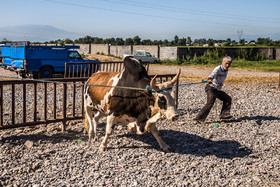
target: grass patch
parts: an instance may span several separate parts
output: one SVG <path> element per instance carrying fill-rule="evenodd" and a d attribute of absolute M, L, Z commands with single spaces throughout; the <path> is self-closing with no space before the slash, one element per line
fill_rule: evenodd
<path fill-rule="evenodd" d="M 273 60 L 257 61 L 252 61 L 238 60 L 233 62 L 231 66 L 232 67 L 239 68 L 247 70 L 263 71 L 274 72 L 280 72 L 280 61 Z"/>
<path fill-rule="evenodd" d="M 280 72 L 280 61 L 278 60 L 271 60 L 255 61 L 237 60 L 233 60 L 231 67 L 244 70 L 264 71 L 271 72 Z M 216 60 L 211 60 L 203 61 L 200 59 L 195 59 L 197 60 L 192 60 L 188 61 L 184 60 L 162 60 L 161 63 L 163 65 L 180 65 L 196 67 L 200 67 L 213 68 L 219 65 L 221 65 L 222 59 Z"/>

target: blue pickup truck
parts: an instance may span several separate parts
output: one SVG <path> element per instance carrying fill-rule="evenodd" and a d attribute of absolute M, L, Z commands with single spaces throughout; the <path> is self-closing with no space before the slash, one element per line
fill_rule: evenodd
<path fill-rule="evenodd" d="M 65 70 L 65 63 L 68 62 L 80 63 L 83 62 L 91 62 L 95 63 L 100 61 L 96 60 L 87 60 L 83 59 L 79 53 L 74 49 L 79 49 L 79 46 L 43 46 L 21 45 L 5 45 L 1 46 L 1 50 L 3 58 L 2 66 L 13 71 L 15 71 L 22 77 L 45 78 L 51 78 L 55 76 L 53 75 L 59 74 L 63 74 Z"/>

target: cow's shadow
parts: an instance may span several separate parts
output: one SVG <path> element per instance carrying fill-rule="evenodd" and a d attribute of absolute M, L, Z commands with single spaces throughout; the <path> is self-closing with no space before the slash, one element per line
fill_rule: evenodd
<path fill-rule="evenodd" d="M 212 140 L 195 135 L 184 132 L 172 130 L 160 130 L 160 134 L 162 138 L 168 145 L 172 147 L 175 153 L 184 154 L 189 154 L 199 156 L 204 156 L 213 155 L 219 158 L 223 158 L 232 159 L 236 157 L 244 157 L 248 155 L 252 152 L 248 147 L 242 146 L 239 142 L 231 140 L 213 141 Z M 118 135 L 119 138 L 125 137 L 134 139 L 144 142 L 149 145 L 144 147 L 148 149 L 153 149 L 160 150 L 159 145 L 156 140 L 151 133 L 147 133 L 143 135 L 129 134 Z M 128 148 L 126 145 L 121 148 Z"/>

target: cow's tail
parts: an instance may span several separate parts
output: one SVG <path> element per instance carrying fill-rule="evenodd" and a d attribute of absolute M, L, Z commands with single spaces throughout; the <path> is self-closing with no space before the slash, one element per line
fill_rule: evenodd
<path fill-rule="evenodd" d="M 84 87 L 84 105 L 86 112 L 87 110 L 87 103 L 88 95 L 87 97 L 88 93 L 88 89 L 89 89 L 88 85 L 87 85 L 89 81 L 91 78 L 89 78 L 85 84 Z M 87 131 L 88 134 L 89 132 L 89 122 L 87 114 L 87 111 L 85 114 L 85 123 L 84 121 L 86 131 Z"/>
<path fill-rule="evenodd" d="M 88 134 L 89 132 L 89 123 L 87 115 L 85 113 L 85 121 L 84 125 L 85 123 L 85 128 Z"/>

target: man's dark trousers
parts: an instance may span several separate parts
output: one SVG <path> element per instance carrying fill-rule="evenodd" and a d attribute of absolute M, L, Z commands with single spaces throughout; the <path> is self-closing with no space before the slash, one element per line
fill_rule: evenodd
<path fill-rule="evenodd" d="M 225 92 L 217 90 L 216 88 L 212 87 L 208 84 L 207 84 L 205 88 L 205 92 L 207 93 L 207 102 L 206 104 L 201 110 L 195 119 L 198 120 L 204 121 L 208 115 L 215 102 L 216 98 L 221 99 L 219 100 L 223 101 L 223 104 L 220 116 L 222 119 L 225 115 L 226 116 L 230 115 L 231 101 L 232 100 L 230 96 L 225 93 Z"/>

